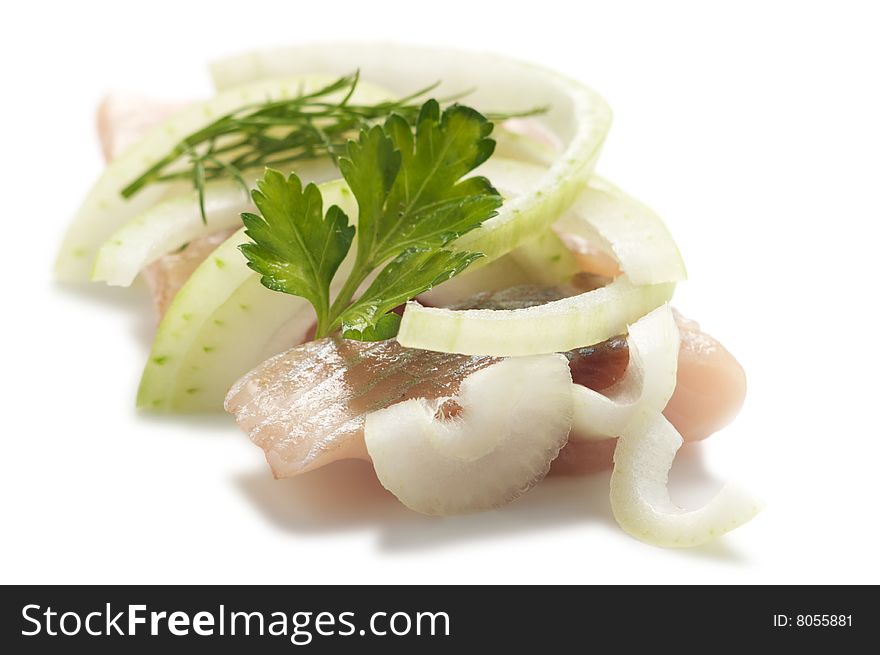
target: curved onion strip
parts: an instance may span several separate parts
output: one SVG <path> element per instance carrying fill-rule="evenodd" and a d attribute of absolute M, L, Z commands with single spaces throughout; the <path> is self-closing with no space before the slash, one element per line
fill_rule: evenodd
<path fill-rule="evenodd" d="M 656 213 L 609 182 L 600 178 L 593 177 L 584 193 L 580 196 L 570 212 L 563 216 L 556 226 L 562 230 L 598 243 L 611 251 L 621 268 L 635 284 L 650 284 L 681 281 L 687 278 L 685 266 L 677 246 L 666 226 Z"/>
<path fill-rule="evenodd" d="M 314 321 L 314 313 L 308 301 L 300 297 L 270 291 L 260 284 L 260 277 L 249 268 L 238 247 L 248 241 L 243 227 L 218 247 L 195 271 L 176 295 L 161 322 L 142 376 L 137 398 L 137 406 L 152 410 L 206 411 L 220 409 L 227 391 L 235 380 L 269 356 L 297 343 Z M 320 184 L 324 205 L 337 204 L 353 219 L 357 217 L 357 206 L 345 183 L 339 180 Z M 353 260 L 351 255 L 343 262 L 330 290 L 336 292 Z M 293 340 L 284 341 L 286 336 L 295 336 Z"/>
<path fill-rule="evenodd" d="M 676 453 L 682 443 L 682 438 L 671 424 L 658 412 L 645 412 L 632 422 L 618 440 L 614 457 L 614 468 L 611 478 L 611 505 L 618 524 L 631 535 L 650 544 L 665 547 L 689 547 L 703 544 L 747 522 L 759 512 L 762 505 L 747 492 L 733 485 L 726 485 L 707 505 L 695 510 L 685 510 L 677 506 L 670 500 L 667 487 L 667 477 Z"/>
<path fill-rule="evenodd" d="M 653 284 L 686 280 L 686 271 L 678 248 L 665 224 L 652 210 L 603 179 L 593 176 L 570 210 L 564 213 L 554 225 L 561 230 L 585 239 L 612 255 L 619 262 L 620 268 L 634 284 Z M 513 194 L 529 193 L 538 183 L 544 171 L 543 167 L 523 162 L 494 157 L 480 167 L 478 173 L 487 177 L 498 189 Z"/>
<path fill-rule="evenodd" d="M 606 437 L 619 436 L 614 456 L 614 468 L 611 479 L 611 504 L 616 519 L 623 529 L 637 538 L 655 545 L 670 547 L 696 546 L 711 540 L 751 519 L 760 510 L 760 504 L 744 491 L 732 486 L 725 486 L 713 500 L 699 510 L 685 511 L 671 502 L 667 488 L 667 477 L 675 456 L 684 440 L 661 413 L 675 389 L 678 348 L 678 329 L 668 305 L 654 311 L 630 327 L 629 338 L 630 362 L 628 371 L 617 392 L 631 397 L 624 399 L 605 397 L 575 385 L 573 431 L 583 430 L 593 424 L 595 430 L 603 429 Z"/>
<path fill-rule="evenodd" d="M 102 281 L 112 286 L 130 286 L 141 270 L 162 256 L 179 248 L 191 241 L 224 229 L 241 226 L 240 213 L 248 209 L 251 203 L 239 185 L 232 183 L 220 183 L 209 186 L 206 195 L 205 210 L 210 219 L 208 223 L 202 222 L 197 192 L 182 195 L 157 204 L 150 208 L 115 232 L 98 250 L 91 279 L 95 281 Z"/>
<path fill-rule="evenodd" d="M 610 124 L 610 110 L 604 100 L 592 90 L 555 72 L 505 57 L 485 53 L 388 44 L 346 44 L 303 46 L 247 53 L 215 62 L 211 67 L 215 83 L 221 90 L 263 78 L 311 72 L 342 75 L 359 70 L 362 78 L 402 96 L 439 82 L 430 94 L 437 98 L 473 89 L 461 100 L 483 111 L 528 111 L 538 105 L 548 107 L 547 113 L 535 118 L 559 140 L 563 146 L 530 192 L 521 194 L 503 206 L 498 215 L 456 241 L 455 248 L 481 252 L 486 256 L 473 265 L 481 266 L 503 255 L 544 230 L 573 203 L 589 177 Z"/>
<path fill-rule="evenodd" d="M 565 356 L 553 354 L 534 357 L 510 358 L 474 373 L 463 381 L 456 399 L 462 411 L 454 418 L 440 418 L 438 408 L 443 401 L 429 402 L 424 399 L 411 399 L 367 415 L 364 431 L 366 446 L 380 482 L 409 508 L 426 514 L 445 515 L 487 510 L 509 502 L 522 494 L 546 475 L 551 463 L 567 440 L 571 418 L 570 373 Z"/>
<path fill-rule="evenodd" d="M 492 136 L 496 141 L 496 145 L 493 157 L 523 161 L 546 168 L 552 164 L 559 151 L 559 146 L 555 137 L 540 125 L 535 118 L 525 118 L 523 119 L 510 119 L 496 126 Z"/>
<path fill-rule="evenodd" d="M 192 192 L 158 203 L 121 227 L 99 248 L 92 277 L 92 281 L 103 281 L 110 285 L 129 286 L 143 268 L 167 253 L 174 251 L 191 241 L 229 228 L 242 227 L 240 214 L 253 208 L 250 198 L 236 182 L 218 182 L 208 185 L 205 206 L 207 221 L 202 220 L 197 192 Z M 296 167 L 296 173 L 304 184 L 308 182 L 321 183 L 340 176 L 331 162 L 323 160 L 299 162 Z"/>
<path fill-rule="evenodd" d="M 533 284 L 533 278 L 520 266 L 511 253 L 494 261 L 487 265 L 473 270 L 469 267 L 464 273 L 436 286 L 424 293 L 418 296 L 418 300 L 428 306 L 445 307 L 459 303 L 479 293 L 499 291 L 514 286 Z"/>
<path fill-rule="evenodd" d="M 629 361 L 625 375 L 619 382 L 603 394 L 581 385 L 573 385 L 574 410 L 571 439 L 602 440 L 619 436 L 639 412 L 650 411 L 661 412 L 675 389 L 680 335 L 669 305 L 663 305 L 640 319 L 629 327 L 628 341 Z"/>
<path fill-rule="evenodd" d="M 513 286 L 531 284 L 555 285 L 568 282 L 579 268 L 572 252 L 551 228 L 536 237 L 526 241 L 509 253 L 483 266 L 470 266 L 461 274 L 419 296 L 427 305 L 444 307 L 454 304 L 480 292 L 495 291 Z M 520 162 L 501 156 L 497 153 L 477 170 L 476 174 L 496 174 L 490 179 L 505 197 L 511 197 L 530 192 L 540 178 L 540 168 L 532 166 L 521 167 Z M 542 145 L 528 136 L 516 135 L 525 144 Z"/>
<path fill-rule="evenodd" d="M 633 285 L 624 275 L 607 286 L 575 296 L 524 309 L 506 310 L 454 310 L 424 307 L 415 302 L 407 303 L 397 339 L 403 346 L 437 351 L 475 355 L 513 356 L 560 352 L 595 344 L 625 332 L 628 325 L 669 300 L 674 290 L 673 283 L 639 286 Z"/>
<path fill-rule="evenodd" d="M 553 230 L 548 229 L 534 238 L 524 243 L 512 251 L 509 255 L 528 276 L 531 284 L 551 286 L 567 283 L 580 270 L 574 255 Z"/>
<path fill-rule="evenodd" d="M 121 191 L 142 173 L 169 153 L 183 138 L 227 114 L 254 103 L 293 97 L 300 93 L 319 89 L 331 82 L 332 78 L 311 75 L 262 81 L 222 93 L 207 101 L 191 105 L 162 122 L 110 163 L 88 193 L 68 229 L 56 261 L 56 274 L 61 281 L 76 282 L 87 281 L 91 275 L 98 248 L 120 227 L 158 202 L 180 193 L 187 193 L 191 184 L 149 185 L 130 198 L 122 198 Z M 389 99 L 388 92 L 364 83 L 358 86 L 355 99 L 366 102 L 377 102 Z"/>

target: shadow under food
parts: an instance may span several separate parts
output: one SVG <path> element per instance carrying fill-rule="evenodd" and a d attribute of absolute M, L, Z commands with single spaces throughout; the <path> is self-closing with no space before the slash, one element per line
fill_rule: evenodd
<path fill-rule="evenodd" d="M 137 341 L 148 351 L 156 334 L 157 322 L 155 310 L 148 291 L 141 278 L 137 278 L 131 287 L 120 287 L 94 283 L 86 284 L 65 283 L 53 281 L 54 289 L 59 293 L 74 297 L 83 302 L 101 306 L 104 310 L 111 309 L 131 319 L 131 331 Z"/>
<path fill-rule="evenodd" d="M 238 477 L 236 482 L 245 495 L 280 529 L 301 534 L 332 532 L 397 520 L 405 520 L 406 515 L 412 513 L 380 485 L 370 464 L 359 460 L 341 461 L 297 477 L 275 480 L 266 468 Z"/>
<path fill-rule="evenodd" d="M 241 476 L 235 481 L 250 501 L 280 529 L 303 536 L 361 529 L 376 530 L 380 549 L 391 552 L 434 549 L 478 540 L 499 538 L 574 525 L 596 525 L 617 532 L 608 494 L 610 471 L 575 477 L 550 476 L 516 501 L 491 512 L 449 517 L 429 517 L 409 510 L 378 482 L 370 463 L 357 460 L 341 461 L 295 478 L 275 480 L 264 470 Z M 705 469 L 701 448 L 692 445 L 682 448 L 669 479 L 672 498 L 686 507 L 698 507 L 711 498 L 721 485 Z M 732 564 L 744 563 L 743 556 L 721 540 L 700 547 L 675 551 L 682 555 Z"/>
<path fill-rule="evenodd" d="M 486 538 L 494 538 L 520 532 L 529 532 L 581 522 L 599 523 L 608 526 L 614 524 L 607 493 L 609 478 L 608 472 L 578 478 L 550 477 L 516 501 L 492 512 L 451 517 L 429 517 L 410 511 L 378 483 L 371 464 L 354 460 L 339 462 L 295 478 L 274 481 L 265 470 L 241 476 L 236 482 L 248 498 L 280 529 L 303 535 L 367 528 L 378 530 L 380 548 L 387 550 L 426 549 Z"/>

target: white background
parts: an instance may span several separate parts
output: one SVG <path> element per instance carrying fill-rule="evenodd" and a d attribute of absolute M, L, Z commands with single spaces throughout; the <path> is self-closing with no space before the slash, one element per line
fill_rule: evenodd
<path fill-rule="evenodd" d="M 877 299 L 880 204 L 880 107 L 878 18 L 870 3 L 789 3 L 473 2 L 150 2 L 7 3 L 0 28 L 3 221 L 2 278 L 2 413 L 0 582 L 405 582 L 693 582 L 698 583 L 879 582 L 877 554 L 880 455 Z M 749 375 L 749 400 L 736 423 L 701 446 L 685 450 L 672 473 L 675 498 L 703 500 L 726 478 L 744 482 L 767 501 L 767 510 L 747 526 L 709 547 L 688 551 L 656 550 L 624 536 L 610 518 L 606 477 L 549 481 L 517 503 L 491 514 L 440 521 L 410 513 L 375 486 L 368 465 L 346 465 L 291 481 L 273 482 L 258 450 L 226 418 L 160 419 L 136 414 L 132 402 L 153 325 L 143 293 L 64 289 L 51 280 L 52 261 L 64 227 L 101 166 L 93 130 L 93 110 L 105 90 L 117 88 L 185 99 L 208 94 L 207 60 L 247 48 L 330 39 L 387 39 L 493 50 L 548 64 L 587 82 L 607 97 L 616 119 L 598 170 L 654 207 L 669 222 L 688 264 L 690 280 L 681 286 L 675 303 L 736 353 Z"/>

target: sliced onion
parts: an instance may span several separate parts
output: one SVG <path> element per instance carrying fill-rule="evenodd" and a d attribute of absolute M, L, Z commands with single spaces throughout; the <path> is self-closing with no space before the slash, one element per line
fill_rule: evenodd
<path fill-rule="evenodd" d="M 711 540 L 750 520 L 760 510 L 760 504 L 744 491 L 728 485 L 707 505 L 695 511 L 682 510 L 671 502 L 667 488 L 667 477 L 675 456 L 683 441 L 673 426 L 663 417 L 662 412 L 675 388 L 678 351 L 678 330 L 670 308 L 664 305 L 631 326 L 628 338 L 630 361 L 626 375 L 614 388 L 610 398 L 574 384 L 573 435 L 590 434 L 598 439 L 619 436 L 614 456 L 614 468 L 611 479 L 611 502 L 615 517 L 623 529 L 637 538 L 655 545 L 670 547 L 696 546 Z"/>
<path fill-rule="evenodd" d="M 665 547 L 686 547 L 697 546 L 712 540 L 747 522 L 760 511 L 762 504 L 747 492 L 733 485 L 726 485 L 707 505 L 695 510 L 684 510 L 671 501 L 667 487 L 667 478 L 676 453 L 684 440 L 660 412 L 644 412 L 628 426 L 618 441 L 614 457 L 614 468 L 611 478 L 611 505 L 618 524 L 631 535 L 650 544 Z"/>
<path fill-rule="evenodd" d="M 652 210 L 605 180 L 593 177 L 584 193 L 579 198 L 573 207 L 557 224 L 558 228 L 604 246 L 613 253 L 621 268 L 635 284 L 652 284 L 685 280 L 687 276 L 683 260 L 677 246 L 665 224 Z"/>
<path fill-rule="evenodd" d="M 686 280 L 686 271 L 678 248 L 663 221 L 650 209 L 609 182 L 593 176 L 572 207 L 559 218 L 555 225 L 558 229 L 586 240 L 614 256 L 623 271 L 634 284 L 654 284 Z M 494 157 L 480 167 L 479 173 L 486 176 L 498 188 L 513 195 L 532 192 L 545 172 L 542 166 Z"/>
<path fill-rule="evenodd" d="M 207 220 L 202 219 L 197 192 L 193 191 L 156 204 L 117 230 L 99 249 L 92 277 L 92 281 L 103 281 L 110 285 L 129 286 L 141 270 L 162 256 L 178 249 L 193 240 L 230 228 L 241 227 L 240 214 L 252 208 L 251 197 L 235 182 L 218 182 L 209 185 L 206 194 L 205 212 Z M 336 167 L 329 161 L 316 160 L 297 163 L 296 172 L 302 181 L 320 183 L 339 176 Z"/>
<path fill-rule="evenodd" d="M 524 242 L 508 254 L 527 276 L 530 283 L 550 286 L 565 283 L 579 270 L 574 254 L 552 229 L 547 229 Z M 477 170 L 476 174 L 487 175 L 492 183 L 504 197 L 506 203 L 511 201 L 522 195 L 534 192 L 540 182 L 543 168 L 500 157 L 496 154 Z M 527 143 L 537 143 L 530 136 L 516 135 L 523 145 Z M 480 273 L 481 267 L 471 267 L 467 273 Z"/>
<path fill-rule="evenodd" d="M 579 270 L 574 254 L 552 229 L 547 231 L 524 243 L 511 252 L 509 256 L 514 259 L 530 278 L 532 284 L 551 286 L 568 283 Z"/>
<path fill-rule="evenodd" d="M 479 293 L 499 291 L 514 286 L 533 284 L 534 280 L 515 259 L 512 253 L 493 261 L 484 267 L 466 269 L 464 273 L 445 282 L 420 295 L 418 299 L 423 305 L 439 307 L 447 307 L 461 302 Z"/>
<path fill-rule="evenodd" d="M 536 118 L 517 118 L 507 120 L 496 126 L 492 135 L 496 142 L 496 146 L 493 157 L 517 160 L 539 165 L 545 168 L 551 165 L 561 149 L 561 145 L 553 133 L 543 127 Z"/>
<path fill-rule="evenodd" d="M 625 332 L 628 325 L 669 300 L 674 290 L 673 283 L 635 286 L 623 275 L 606 287 L 539 306 L 512 310 L 454 310 L 425 307 L 416 302 L 407 303 L 397 340 L 406 347 L 472 355 L 517 356 L 567 351 L 576 348 L 595 344 Z"/>
<path fill-rule="evenodd" d="M 429 402 L 424 399 L 411 399 L 368 415 L 365 424 L 365 442 L 380 482 L 409 508 L 426 514 L 447 515 L 492 509 L 515 499 L 544 477 L 567 438 L 571 419 L 571 378 L 566 357 L 559 355 L 545 355 L 533 357 L 506 359 L 471 375 L 463 381 L 455 400 L 461 409 L 455 418 L 442 418 L 443 401 Z"/>
<path fill-rule="evenodd" d="M 544 230 L 573 203 L 587 181 L 610 125 L 611 113 L 605 101 L 592 90 L 555 72 L 504 57 L 485 53 L 387 44 L 346 44 L 303 46 L 247 53 L 215 62 L 211 68 L 217 88 L 225 89 L 264 78 L 316 72 L 339 76 L 359 70 L 362 78 L 379 85 L 402 97 L 424 87 L 440 82 L 430 93 L 436 98 L 473 89 L 462 101 L 482 111 L 524 111 L 540 106 L 548 106 L 547 113 L 533 118 L 553 134 L 563 146 L 530 192 L 521 194 L 504 205 L 497 216 L 456 242 L 456 247 L 481 252 L 487 255 L 474 265 L 481 266 L 507 253 Z"/>
<path fill-rule="evenodd" d="M 300 342 L 316 318 L 308 301 L 300 297 L 270 291 L 261 285 L 259 276 L 250 269 L 237 247 L 248 240 L 242 228 L 223 243 L 200 265 L 176 295 L 161 322 L 142 376 L 137 401 L 139 407 L 156 411 L 219 411 L 226 393 L 235 380 L 270 356 Z M 320 184 L 325 207 L 336 203 L 354 220 L 357 215 L 357 205 L 347 187 L 341 180 Z M 351 265 L 353 256 L 346 259 L 332 283 L 331 292 L 337 292 Z"/>
<path fill-rule="evenodd" d="M 186 191 L 188 184 L 150 185 L 128 199 L 122 197 L 121 191 L 136 178 L 170 152 L 181 139 L 229 113 L 253 103 L 292 97 L 300 93 L 320 89 L 333 79 L 319 76 L 300 76 L 262 81 L 222 93 L 207 101 L 191 105 L 161 123 L 109 164 L 87 195 L 68 229 L 56 261 L 56 274 L 60 280 L 70 282 L 84 282 L 90 279 L 98 249 L 120 227 L 160 201 Z M 365 83 L 358 86 L 357 101 L 374 102 L 387 100 L 389 96 L 387 92 Z"/>
<path fill-rule="evenodd" d="M 663 305 L 629 326 L 628 341 L 629 361 L 625 375 L 619 382 L 603 394 L 582 385 L 573 384 L 574 411 L 572 425 L 572 439 L 601 440 L 617 437 L 623 433 L 627 425 L 641 412 L 661 412 L 671 397 L 676 385 L 679 344 L 678 330 L 672 311 L 668 305 Z"/>
<path fill-rule="evenodd" d="M 141 270 L 164 255 L 177 249 L 197 238 L 206 236 L 215 232 L 241 225 L 240 213 L 247 210 L 250 205 L 249 199 L 241 187 L 233 183 L 212 184 L 206 194 L 205 210 L 210 219 L 209 224 L 201 220 L 198 195 L 194 192 L 173 198 L 153 206 L 115 232 L 98 250 L 92 275 L 92 281 L 102 281 L 113 286 L 130 286 Z"/>
<path fill-rule="evenodd" d="M 566 283 L 578 270 L 577 260 L 571 250 L 553 230 L 548 229 L 533 238 L 525 241 L 511 252 L 483 266 L 471 266 L 462 274 L 432 289 L 419 297 L 426 305 L 444 307 L 454 304 L 478 293 L 495 291 L 519 285 L 538 284 L 551 286 Z M 483 164 L 475 174 L 496 174 L 489 178 L 507 200 L 519 195 L 533 191 L 540 178 L 540 168 L 532 166 L 521 167 L 519 162 L 496 155 L 489 160 L 493 165 Z M 517 135 L 523 144 L 536 143 L 530 137 Z"/>

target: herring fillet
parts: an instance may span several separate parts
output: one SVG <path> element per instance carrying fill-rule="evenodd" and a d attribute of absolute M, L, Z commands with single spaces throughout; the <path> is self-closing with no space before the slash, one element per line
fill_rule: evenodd
<path fill-rule="evenodd" d="M 275 477 L 289 477 L 343 458 L 367 458 L 363 438 L 365 414 L 411 398 L 434 399 L 455 396 L 464 377 L 499 361 L 491 357 L 475 357 L 406 349 L 395 341 L 363 342 L 330 338 L 304 343 L 271 358 L 239 380 L 226 396 L 225 409 L 234 415 L 238 424 L 264 452 Z"/>
<path fill-rule="evenodd" d="M 157 323 L 162 318 L 177 293 L 203 261 L 234 233 L 234 229 L 226 229 L 191 241 L 178 252 L 165 254 L 142 270 L 142 274 L 150 290 L 157 316 Z"/>
<path fill-rule="evenodd" d="M 240 427 L 264 450 L 275 477 L 288 477 L 346 458 L 368 459 L 363 436 L 365 414 L 417 396 L 433 399 L 455 395 L 462 378 L 500 360 L 490 357 L 477 357 L 403 348 L 396 341 L 362 342 L 326 338 L 297 346 L 268 360 L 239 380 L 228 394 L 225 405 Z M 739 363 L 719 343 L 700 330 L 698 324 L 674 314 L 681 333 L 677 388 L 665 412 L 687 441 L 699 439 L 724 426 L 739 411 L 745 392 L 745 378 Z M 628 362 L 626 339 L 614 339 L 568 353 L 573 380 L 600 392 L 619 380 Z M 611 468 L 616 438 L 602 441 L 569 441 L 551 466 L 551 474 L 583 475 Z M 556 299 L 575 289 L 522 286 L 494 292 L 484 292 L 458 303 L 456 307 L 520 307 Z"/>

